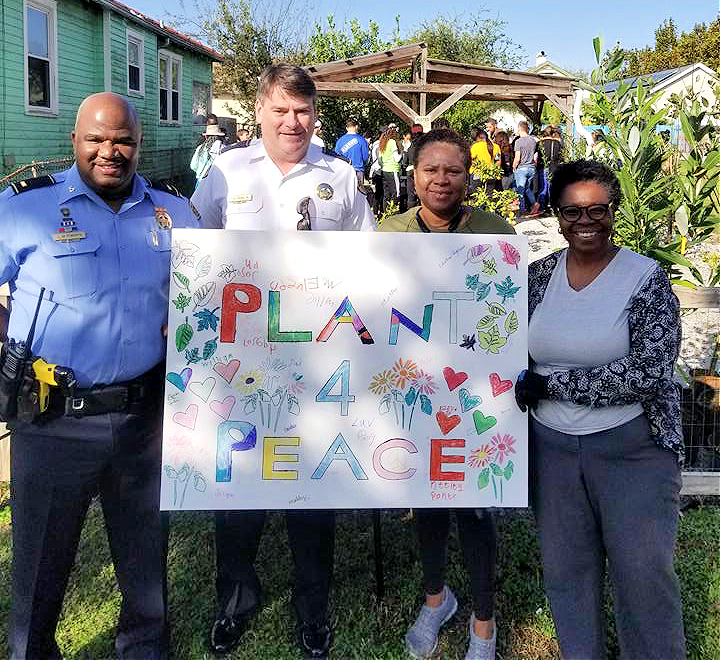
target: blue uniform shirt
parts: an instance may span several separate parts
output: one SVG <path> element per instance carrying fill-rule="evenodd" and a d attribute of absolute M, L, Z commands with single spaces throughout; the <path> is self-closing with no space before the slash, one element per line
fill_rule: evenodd
<path fill-rule="evenodd" d="M 56 183 L 0 198 L 0 284 L 10 282 L 12 306 L 8 336 L 18 340 L 26 339 L 41 287 L 46 287 L 31 352 L 47 361 L 74 369 L 79 388 L 125 381 L 144 373 L 165 358 L 166 342 L 161 330 L 167 319 L 171 240 L 171 231 L 163 227 L 157 208 L 165 209 L 175 227 L 196 227 L 200 224 L 185 198 L 151 187 L 136 174 L 131 193 L 116 213 L 84 183 L 75 166 L 53 176 Z M 86 237 L 70 241 L 55 240 L 62 231 L 83 232 Z"/>
<path fill-rule="evenodd" d="M 355 170 L 363 171 L 366 164 L 369 158 L 369 150 L 367 141 L 361 134 L 346 133 L 336 141 L 335 151 L 339 154 L 349 159 Z"/>

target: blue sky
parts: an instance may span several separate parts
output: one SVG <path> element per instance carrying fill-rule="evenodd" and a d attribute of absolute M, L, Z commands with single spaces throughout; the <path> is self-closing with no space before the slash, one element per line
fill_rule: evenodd
<path fill-rule="evenodd" d="M 365 27 L 371 18 L 379 24 L 384 36 L 389 36 L 394 28 L 396 15 L 400 15 L 401 33 L 406 33 L 421 22 L 440 13 L 450 16 L 467 14 L 485 6 L 489 9 L 487 15 L 505 20 L 508 38 L 524 47 L 527 66 L 534 65 L 535 53 L 544 49 L 551 61 L 562 67 L 589 70 L 595 65 L 591 39 L 600 33 L 607 47 L 619 40 L 625 48 L 637 48 L 654 43 L 654 31 L 662 20 L 672 16 L 680 30 L 689 31 L 696 22 L 712 22 L 720 8 L 720 0 L 608 0 L 593 3 L 580 1 L 550 0 L 528 0 L 479 3 L 471 0 L 446 0 L 442 2 L 426 0 L 310 0 L 313 17 L 323 18 L 332 12 L 339 23 L 356 17 Z M 124 0 L 127 4 L 155 18 L 167 18 L 167 14 L 183 14 L 178 0 L 165 0 L 161 11 L 156 0 Z M 190 7 L 193 0 L 189 0 L 185 7 Z M 301 6 L 305 0 L 297 0 Z"/>

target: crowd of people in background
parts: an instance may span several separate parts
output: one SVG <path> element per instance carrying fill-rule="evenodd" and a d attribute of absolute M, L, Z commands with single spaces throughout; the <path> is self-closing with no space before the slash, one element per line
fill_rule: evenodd
<path fill-rule="evenodd" d="M 534 218 L 551 213 L 549 202 L 549 180 L 562 159 L 563 137 L 560 128 L 553 125 L 531 128 L 526 120 L 509 129 L 501 128 L 495 118 L 489 117 L 484 123 L 470 130 L 470 156 L 472 161 L 468 191 L 469 196 L 481 187 L 489 194 L 495 191 L 514 190 L 518 196 L 520 218 Z M 424 133 L 423 125 L 416 123 L 403 132 L 395 122 L 382 127 L 377 132 L 367 131 L 363 134 L 359 122 L 350 117 L 346 123 L 346 133 L 335 142 L 334 152 L 350 161 L 356 172 L 359 185 L 365 186 L 375 217 L 387 216 L 388 210 L 401 213 L 418 205 L 414 184 L 412 158 L 413 143 Z M 234 139 L 220 127 L 216 116 L 211 114 L 208 118 L 206 129 L 194 153 L 191 165 L 198 182 L 206 173 L 220 150 L 238 144 L 247 145 L 252 138 L 249 128 L 239 127 Z M 311 143 L 327 149 L 323 136 L 324 124 L 319 118 L 314 124 Z M 449 122 L 442 117 L 432 123 L 432 128 L 450 128 Z M 594 142 L 599 144 L 603 136 L 593 133 Z M 488 172 L 494 172 L 495 178 L 488 178 Z"/>

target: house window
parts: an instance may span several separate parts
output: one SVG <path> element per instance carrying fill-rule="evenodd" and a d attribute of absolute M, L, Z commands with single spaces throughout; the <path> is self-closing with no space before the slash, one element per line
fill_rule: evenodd
<path fill-rule="evenodd" d="M 141 34 L 128 30 L 127 33 L 127 52 L 128 74 L 128 94 L 133 95 L 144 96 L 145 91 L 144 70 L 144 40 Z"/>
<path fill-rule="evenodd" d="M 57 76 L 57 55 L 56 4 L 54 0 L 26 0 L 24 6 L 24 34 L 26 81 L 26 111 L 30 113 L 56 114 L 58 105 Z"/>
<path fill-rule="evenodd" d="M 193 80 L 192 91 L 192 102 L 193 124 L 205 125 L 207 117 L 210 112 L 210 98 L 211 92 L 209 83 L 204 83 Z"/>
<path fill-rule="evenodd" d="M 159 51 L 158 62 L 159 92 L 159 115 L 160 121 L 171 123 L 181 123 L 181 94 L 182 72 L 182 58 L 176 54 L 165 51 Z"/>

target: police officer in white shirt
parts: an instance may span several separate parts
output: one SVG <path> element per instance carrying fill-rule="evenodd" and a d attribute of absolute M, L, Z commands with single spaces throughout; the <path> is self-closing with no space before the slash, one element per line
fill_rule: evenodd
<path fill-rule="evenodd" d="M 268 66 L 260 77 L 256 105 L 256 115 L 262 129 L 262 140 L 247 146 L 232 147 L 220 154 L 192 198 L 206 228 L 269 230 L 374 230 L 376 223 L 365 197 L 359 190 L 353 166 L 331 151 L 310 143 L 315 121 L 315 84 L 304 69 L 287 64 Z M 238 644 L 248 619 L 260 605 L 261 589 L 254 565 L 266 511 L 228 511 L 216 513 L 217 589 L 219 612 L 211 630 L 210 643 L 216 653 L 228 653 Z M 334 511 L 286 511 L 289 541 L 295 563 L 295 586 L 293 601 L 298 619 L 300 644 L 306 658 L 327 658 L 330 641 L 327 607 L 333 564 L 335 521 Z"/>
<path fill-rule="evenodd" d="M 208 228 L 271 230 L 281 229 L 296 230 L 298 221 L 303 217 L 297 211 L 298 202 L 309 196 L 308 209 L 312 230 L 373 230 L 376 223 L 366 198 L 358 189 L 356 176 L 352 165 L 329 149 L 310 143 L 314 121 L 314 83 L 306 74 L 307 89 L 301 87 L 302 97 L 285 91 L 280 81 L 256 101 L 256 112 L 262 128 L 262 139 L 247 146 L 232 146 L 220 154 L 192 197 L 192 201 L 202 217 L 204 226 Z"/>

